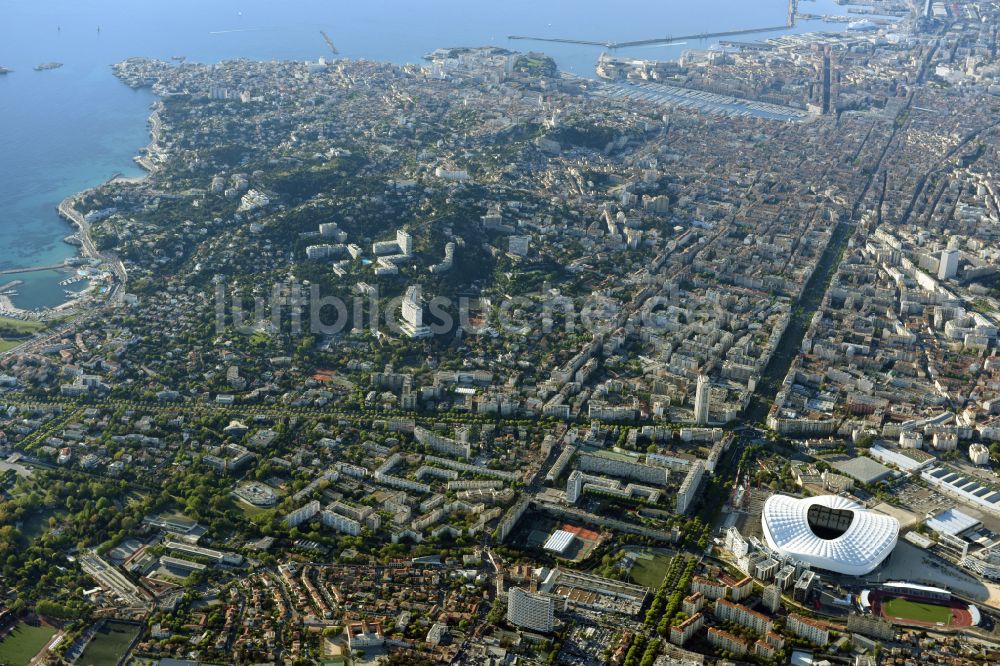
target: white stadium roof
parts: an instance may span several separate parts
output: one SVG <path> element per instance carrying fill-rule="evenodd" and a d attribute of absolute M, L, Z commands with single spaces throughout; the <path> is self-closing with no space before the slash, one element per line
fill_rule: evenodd
<path fill-rule="evenodd" d="M 899 529 L 899 522 L 893 517 L 869 511 L 857 503 L 839 496 L 828 495 L 799 499 L 780 494 L 771 496 L 765 503 L 762 515 L 763 534 L 769 546 L 777 552 L 813 567 L 848 575 L 864 575 L 875 569 L 891 552 L 896 545 Z"/>

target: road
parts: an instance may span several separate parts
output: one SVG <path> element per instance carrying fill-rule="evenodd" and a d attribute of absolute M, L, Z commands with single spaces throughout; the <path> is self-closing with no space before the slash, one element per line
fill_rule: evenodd
<path fill-rule="evenodd" d="M 109 252 L 101 252 L 94 243 L 91 234 L 91 227 L 83 215 L 78 212 L 75 206 L 82 194 L 63 200 L 57 209 L 60 215 L 78 227 L 81 243 L 82 254 L 87 257 L 100 259 L 108 264 L 115 276 L 119 286 L 124 286 L 127 282 L 127 273 L 123 264 L 117 256 Z M 121 298 L 122 290 L 117 289 L 113 300 Z"/>

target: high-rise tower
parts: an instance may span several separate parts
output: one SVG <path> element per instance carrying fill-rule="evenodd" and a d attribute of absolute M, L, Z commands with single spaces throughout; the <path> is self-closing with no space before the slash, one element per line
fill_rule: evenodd
<path fill-rule="evenodd" d="M 708 424 L 709 418 L 710 406 L 711 384 L 708 376 L 703 374 L 698 376 L 695 400 L 695 422 L 700 425 L 704 425 Z"/>

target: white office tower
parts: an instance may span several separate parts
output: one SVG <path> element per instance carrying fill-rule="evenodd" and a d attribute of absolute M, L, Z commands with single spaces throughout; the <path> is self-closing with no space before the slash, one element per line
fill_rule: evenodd
<path fill-rule="evenodd" d="M 695 420 L 697 424 L 702 425 L 708 424 L 709 420 L 711 385 L 709 377 L 705 375 L 698 375 L 695 402 Z"/>
<path fill-rule="evenodd" d="M 511 624 L 538 632 L 551 632 L 554 627 L 555 600 L 549 596 L 531 593 L 519 588 L 511 588 L 508 593 L 507 619 Z"/>
<path fill-rule="evenodd" d="M 949 279 L 955 277 L 957 273 L 960 253 L 955 249 L 950 248 L 942 251 L 941 253 L 939 265 L 938 278 L 942 280 Z"/>
<path fill-rule="evenodd" d="M 400 324 L 403 331 L 409 338 L 423 338 L 432 336 L 429 328 L 423 324 L 422 318 L 423 312 L 423 300 L 421 294 L 421 289 L 419 285 L 409 286 L 404 296 L 402 304 L 402 320 Z"/>
<path fill-rule="evenodd" d="M 412 255 L 413 245 L 412 236 L 404 230 L 397 230 L 396 238 L 401 254 L 408 255 Z"/>

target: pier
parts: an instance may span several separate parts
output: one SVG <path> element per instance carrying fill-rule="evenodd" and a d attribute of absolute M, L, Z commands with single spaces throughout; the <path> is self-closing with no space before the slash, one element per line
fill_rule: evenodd
<path fill-rule="evenodd" d="M 67 268 L 65 263 L 60 263 L 60 264 L 44 266 L 40 266 L 24 268 L 19 268 L 0 270 L 0 275 L 19 274 L 19 273 L 34 272 Z"/>

